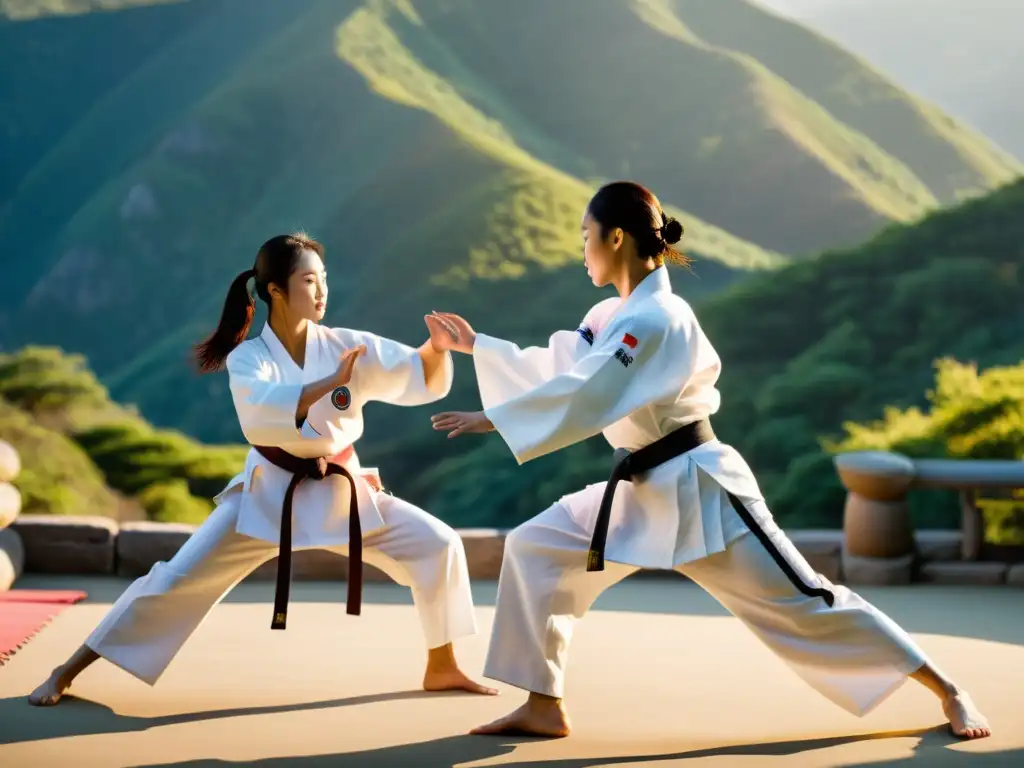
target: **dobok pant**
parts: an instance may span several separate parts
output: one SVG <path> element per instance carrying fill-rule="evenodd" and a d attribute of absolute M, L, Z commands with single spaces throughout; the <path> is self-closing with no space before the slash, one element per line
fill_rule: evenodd
<path fill-rule="evenodd" d="M 820 597 L 808 597 L 796 588 L 755 534 L 743 525 L 724 550 L 676 568 L 711 595 L 817 691 L 850 713 L 862 717 L 882 702 L 927 660 L 923 652 L 908 635 L 887 616 L 846 587 L 834 585 L 814 571 L 778 526 L 767 526 L 766 534 L 807 585 L 824 587 L 835 595 L 832 608 Z M 528 691 L 563 698 L 565 671 L 573 627 L 602 592 L 639 568 L 607 561 L 603 571 L 589 573 L 585 568 L 591 538 L 560 501 L 514 530 L 507 537 L 498 590 L 495 618 L 484 675 Z M 600 491 L 592 496 L 599 503 Z"/>
<path fill-rule="evenodd" d="M 95 653 L 152 686 L 210 611 L 235 585 L 278 552 L 278 544 L 236 533 L 240 493 L 231 493 L 169 561 L 156 563 L 148 574 L 139 578 L 127 588 L 85 643 Z M 462 540 L 452 528 L 409 503 L 383 493 L 376 499 L 387 526 L 364 536 L 363 559 L 401 585 L 410 587 L 429 649 L 478 632 Z M 323 548 L 345 556 L 348 545 Z"/>

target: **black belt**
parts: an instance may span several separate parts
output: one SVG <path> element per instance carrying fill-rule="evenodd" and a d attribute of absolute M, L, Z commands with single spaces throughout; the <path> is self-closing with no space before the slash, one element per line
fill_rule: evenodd
<path fill-rule="evenodd" d="M 615 452 L 616 460 L 604 492 L 597 517 L 587 562 L 587 572 L 604 571 L 604 555 L 614 493 L 618 483 L 648 471 L 716 438 L 707 418 L 683 426 L 666 435 L 649 445 L 632 453 L 620 449 Z M 731 503 L 736 511 L 797 589 L 808 597 L 822 597 L 830 607 L 834 604 L 834 596 L 829 590 L 813 587 L 806 584 L 739 498 L 727 492 Z"/>
<path fill-rule="evenodd" d="M 709 419 L 702 419 L 676 429 L 652 443 L 632 453 L 621 450 L 616 451 L 616 462 L 606 486 L 597 517 L 587 564 L 587 571 L 602 571 L 604 567 L 604 555 L 614 493 L 618 483 L 648 471 L 715 438 Z"/>
<path fill-rule="evenodd" d="M 361 605 L 362 571 L 362 538 L 355 481 L 350 472 L 342 465 L 326 458 L 299 458 L 277 447 L 254 446 L 256 450 L 265 458 L 276 466 L 293 474 L 285 494 L 282 509 L 274 611 L 271 629 L 285 630 L 291 577 L 293 498 L 295 490 L 304 479 L 321 480 L 331 475 L 341 475 L 347 478 L 351 488 L 349 515 L 349 559 L 347 613 L 359 616 Z"/>

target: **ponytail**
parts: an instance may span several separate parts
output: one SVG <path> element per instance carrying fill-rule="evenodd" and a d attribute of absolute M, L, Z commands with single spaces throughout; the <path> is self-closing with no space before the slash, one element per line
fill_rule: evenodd
<path fill-rule="evenodd" d="M 239 274 L 230 285 L 218 326 L 208 338 L 196 346 L 196 359 L 202 373 L 212 372 L 221 368 L 230 352 L 243 342 L 246 338 L 255 313 L 255 302 L 247 287 L 248 280 L 256 276 L 256 270 L 250 269 Z"/>

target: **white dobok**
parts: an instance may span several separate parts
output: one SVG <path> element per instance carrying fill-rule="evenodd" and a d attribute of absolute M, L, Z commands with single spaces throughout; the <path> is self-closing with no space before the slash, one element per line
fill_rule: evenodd
<path fill-rule="evenodd" d="M 242 343 L 227 358 L 231 394 L 243 434 L 251 445 L 277 447 L 302 458 L 338 456 L 363 436 L 363 407 L 372 400 L 409 407 L 434 402 L 449 394 L 454 370 L 448 354 L 439 380 L 428 385 L 417 349 L 367 332 L 309 324 L 303 367 L 293 360 L 268 324 L 259 335 Z M 156 563 L 148 573 L 130 585 L 85 643 L 95 652 L 149 684 L 154 684 L 209 611 L 244 577 L 277 554 L 283 498 L 292 476 L 251 449 L 243 471 L 216 497 L 217 508 L 169 561 Z M 429 649 L 477 632 L 465 554 L 460 537 L 453 529 L 414 505 L 374 488 L 362 477 L 358 457 L 354 451 L 344 464 L 355 480 L 363 541 L 363 559 L 412 591 Z M 317 481 L 307 480 L 297 487 L 293 501 L 293 549 L 321 548 L 347 555 L 350 488 L 347 478 L 335 475 Z M 300 427 L 296 423 L 296 411 L 303 386 L 333 374 L 344 351 L 364 343 L 368 351 L 356 361 L 351 381 L 313 403 Z"/>
<path fill-rule="evenodd" d="M 811 568 L 774 521 L 750 467 L 734 449 L 715 438 L 629 481 L 617 485 L 608 531 L 605 571 L 587 572 L 587 555 L 606 482 L 598 483 L 568 495 L 509 534 L 500 578 L 495 622 L 485 672 L 488 677 L 556 698 L 563 695 L 565 666 L 573 627 L 603 590 L 640 568 L 677 569 L 708 591 L 816 689 L 847 710 L 860 716 L 873 709 L 925 661 L 922 651 L 890 619 L 847 588 L 834 585 Z M 592 307 L 577 330 L 555 332 L 546 347 L 521 348 L 513 343 L 478 333 L 472 352 L 483 410 L 520 464 L 602 433 L 613 448 L 639 450 L 681 426 L 718 412 L 720 360 L 688 303 L 673 293 L 664 265 L 647 276 L 626 299 L 610 298 Z M 834 603 L 802 593 L 775 560 L 781 557 L 805 586 L 828 591 Z M 759 531 L 754 533 L 733 507 L 729 495 L 736 498 Z"/>

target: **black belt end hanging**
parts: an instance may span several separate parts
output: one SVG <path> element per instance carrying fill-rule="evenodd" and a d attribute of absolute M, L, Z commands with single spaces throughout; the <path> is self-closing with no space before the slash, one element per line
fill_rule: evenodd
<path fill-rule="evenodd" d="M 630 457 L 628 453 L 616 451 L 617 460 L 604 492 L 596 520 L 587 560 L 587 572 L 599 572 L 604 570 L 605 564 L 605 550 L 612 503 L 617 483 L 631 475 Z"/>
<path fill-rule="evenodd" d="M 347 471 L 343 473 L 349 481 L 351 490 L 349 516 L 349 560 L 347 606 L 346 611 L 348 615 L 359 616 L 361 612 L 361 602 L 363 578 L 362 534 L 357 501 L 357 491 L 354 479 Z"/>
<path fill-rule="evenodd" d="M 283 505 L 280 532 L 279 549 L 273 619 L 271 625 L 271 630 L 286 630 L 291 577 L 292 573 L 292 531 L 293 511 L 292 504 L 295 490 L 300 482 L 304 479 L 302 475 L 295 474 L 287 488 Z"/>

